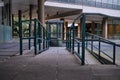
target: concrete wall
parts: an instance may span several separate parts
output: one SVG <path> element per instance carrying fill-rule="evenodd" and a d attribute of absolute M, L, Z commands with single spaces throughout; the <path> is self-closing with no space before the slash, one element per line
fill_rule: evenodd
<path fill-rule="evenodd" d="M 12 28 L 10 26 L 6 26 L 0 25 L 0 43 L 8 41 L 12 39 Z"/>

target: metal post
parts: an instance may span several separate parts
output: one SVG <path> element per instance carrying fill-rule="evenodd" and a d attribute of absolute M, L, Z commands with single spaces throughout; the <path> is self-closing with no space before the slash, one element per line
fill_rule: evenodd
<path fill-rule="evenodd" d="M 69 48 L 70 46 L 70 52 L 71 50 L 71 41 L 72 43 L 71 38 L 71 28 L 70 30 L 70 44 Z"/>
<path fill-rule="evenodd" d="M 91 52 L 93 55 L 93 35 L 91 35 Z"/>
<path fill-rule="evenodd" d="M 86 49 L 88 46 L 88 34 L 87 32 L 86 38 L 85 42 L 86 40 Z"/>
<path fill-rule="evenodd" d="M 43 27 L 43 49 L 45 49 L 45 29 Z"/>
<path fill-rule="evenodd" d="M 31 46 L 31 38 L 30 40 L 31 32 L 31 24 L 29 24 L 29 34 L 28 45 L 30 51 L 31 47 L 30 49 Z"/>
<path fill-rule="evenodd" d="M 66 48 L 68 48 L 68 33 L 66 31 Z"/>
<path fill-rule="evenodd" d="M 75 34 L 74 27 L 75 27 L 73 22 L 73 33 L 72 44 L 72 52 L 74 55 L 74 44 Z"/>
<path fill-rule="evenodd" d="M 37 37 L 36 30 L 36 19 L 34 19 L 34 47 L 35 55 L 37 54 L 37 50 L 36 37 Z"/>
<path fill-rule="evenodd" d="M 22 15 L 22 11 L 20 10 L 18 11 L 19 23 L 19 32 L 20 44 L 20 55 L 24 54 L 23 53 L 22 46 L 22 21 L 21 23 Z"/>
<path fill-rule="evenodd" d="M 113 47 L 113 64 L 115 64 L 116 54 L 116 44 L 114 44 Z"/>
<path fill-rule="evenodd" d="M 85 24 L 86 19 L 86 15 L 84 14 L 83 13 L 82 22 L 82 65 L 86 64 L 85 63 L 85 39 L 86 31 L 85 33 L 86 22 Z"/>
<path fill-rule="evenodd" d="M 100 59 L 100 55 L 101 45 L 100 41 L 101 39 L 99 37 L 99 47 L 98 45 L 99 53 L 98 51 L 99 55 L 99 59 Z"/>
<path fill-rule="evenodd" d="M 14 36 L 14 14 L 12 14 L 12 36 Z"/>
<path fill-rule="evenodd" d="M 80 54 L 80 43 L 78 41 L 78 54 Z"/>
<path fill-rule="evenodd" d="M 29 45 L 28 44 L 29 47 L 29 51 L 31 48 L 30 49 L 31 45 L 31 38 L 30 40 L 31 34 L 31 30 L 32 18 L 32 5 L 30 5 L 29 9 L 30 7 L 29 11 L 30 9 L 29 14 L 30 21 L 29 28 L 29 37 L 28 41 Z"/>
<path fill-rule="evenodd" d="M 41 50 L 41 40 L 42 42 L 41 38 L 42 40 L 41 35 L 41 26 L 39 22 L 38 23 L 38 35 L 39 39 L 38 39 L 39 51 Z"/>

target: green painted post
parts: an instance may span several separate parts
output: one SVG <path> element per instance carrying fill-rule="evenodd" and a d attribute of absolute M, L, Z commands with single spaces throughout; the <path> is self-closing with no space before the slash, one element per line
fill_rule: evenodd
<path fill-rule="evenodd" d="M 91 52 L 93 55 L 93 35 L 91 35 Z"/>
<path fill-rule="evenodd" d="M 45 49 L 45 29 L 43 27 L 43 49 Z"/>
<path fill-rule="evenodd" d="M 47 48 L 47 31 L 46 31 L 46 37 L 45 37 L 45 40 L 46 40 L 46 48 Z M 47 30 L 47 29 L 46 29 Z"/>
<path fill-rule="evenodd" d="M 116 44 L 113 44 L 113 64 L 115 64 L 116 54 Z"/>
<path fill-rule="evenodd" d="M 37 55 L 37 45 L 36 42 L 37 44 L 36 40 L 37 36 L 36 31 L 36 19 L 34 19 L 34 47 L 35 55 Z"/>
<path fill-rule="evenodd" d="M 88 46 L 88 33 L 86 33 L 86 41 L 85 39 L 86 43 L 86 49 Z"/>
<path fill-rule="evenodd" d="M 73 34 L 72 45 L 72 52 L 74 55 L 74 46 L 75 48 L 74 44 L 75 34 L 75 30 L 74 29 L 75 27 L 73 22 Z"/>
<path fill-rule="evenodd" d="M 98 45 L 99 53 L 98 51 L 99 55 L 99 59 L 100 59 L 100 55 L 101 45 L 100 41 L 101 39 L 99 37 L 99 47 Z"/>
<path fill-rule="evenodd" d="M 23 53 L 23 52 L 22 48 L 23 50 L 22 45 L 22 22 L 20 21 L 19 31 L 20 41 L 20 55 L 24 54 Z"/>
<path fill-rule="evenodd" d="M 68 35 L 66 31 L 66 48 L 68 48 Z"/>
<path fill-rule="evenodd" d="M 86 31 L 85 33 L 86 22 L 85 24 L 86 19 L 86 15 L 84 14 L 83 13 L 82 20 L 82 65 L 86 64 L 85 63 L 85 39 Z"/>
<path fill-rule="evenodd" d="M 78 41 L 78 54 L 80 54 L 80 43 Z"/>
<path fill-rule="evenodd" d="M 71 50 L 71 41 L 72 43 L 71 38 L 71 28 L 70 31 L 70 52 Z"/>
<path fill-rule="evenodd" d="M 20 55 L 24 54 L 23 53 L 22 46 L 22 24 L 21 20 L 22 16 L 22 11 L 20 10 L 18 11 L 19 21 L 19 32 L 20 44 Z"/>
<path fill-rule="evenodd" d="M 38 37 L 41 38 L 41 27 L 39 26 L 41 26 L 39 22 L 38 23 Z M 41 49 L 41 40 L 39 38 L 38 42 L 39 48 L 39 52 Z"/>
<path fill-rule="evenodd" d="M 31 34 L 31 24 L 29 24 L 29 36 L 28 43 L 29 51 L 31 48 L 31 38 L 30 40 Z"/>
<path fill-rule="evenodd" d="M 68 50 L 69 48 L 69 29 L 67 33 L 67 36 L 68 40 L 67 38 L 68 45 Z"/>

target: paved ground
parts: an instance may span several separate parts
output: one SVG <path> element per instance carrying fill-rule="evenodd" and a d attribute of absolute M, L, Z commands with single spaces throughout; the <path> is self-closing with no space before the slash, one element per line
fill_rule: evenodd
<path fill-rule="evenodd" d="M 13 57 L 8 60 L 1 62 L 0 63 L 0 80 L 120 80 L 120 66 L 110 65 L 89 65 L 81 66 L 80 62 L 76 58 L 75 56 L 71 54 L 63 48 L 59 47 L 58 48 L 54 47 L 51 47 L 50 49 L 44 52 L 43 53 L 36 56 L 32 55 L 33 52 L 26 54 L 22 56 L 17 56 Z"/>
<path fill-rule="evenodd" d="M 101 50 L 112 58 L 113 58 L 113 45 L 108 44 L 104 43 L 101 43 Z M 116 64 L 120 65 L 120 47 L 118 46 L 116 46 L 116 54 L 115 52 L 116 58 Z M 95 49 L 98 48 L 98 42 L 94 42 L 93 45 L 97 48 L 94 48 L 94 50 L 98 51 L 98 49 Z M 120 45 L 120 40 L 111 40 L 112 42 L 116 42 L 115 43 Z M 91 46 L 92 45 L 89 45 L 89 49 Z M 89 43 L 91 43 L 90 41 Z"/>
<path fill-rule="evenodd" d="M 19 39 L 17 38 L 18 39 L 14 39 L 10 41 L 2 43 L 0 43 L 0 62 L 10 58 L 10 57 L 14 56 L 19 53 Z M 28 42 L 26 39 L 23 43 L 23 50 L 28 50 Z M 32 45 L 33 45 L 33 44 L 32 43 Z"/>

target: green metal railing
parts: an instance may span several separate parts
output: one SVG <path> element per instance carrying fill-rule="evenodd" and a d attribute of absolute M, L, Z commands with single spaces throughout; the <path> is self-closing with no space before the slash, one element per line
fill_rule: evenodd
<path fill-rule="evenodd" d="M 76 53 L 76 54 L 81 60 L 81 64 L 84 65 L 85 63 L 85 33 L 86 35 L 85 31 L 85 27 L 86 23 L 85 25 L 86 17 L 86 15 L 84 14 L 82 14 L 76 18 L 73 22 L 73 23 L 70 28 L 67 32 L 66 37 L 66 47 L 69 51 L 73 53 L 73 54 Z M 81 21 L 82 31 L 82 44 L 81 41 L 77 40 L 75 37 L 75 24 L 74 26 L 75 22 L 79 19 Z M 77 43 L 77 52 L 75 49 Z M 80 45 L 82 45 L 82 48 L 80 48 Z"/>
<path fill-rule="evenodd" d="M 116 52 L 116 47 L 117 45 L 115 43 L 101 37 L 100 36 L 89 33 L 86 33 L 86 47 L 90 52 L 92 54 L 102 63 L 105 64 L 111 64 L 109 63 L 114 64 L 115 64 L 115 62 L 116 56 L 115 58 Z M 111 49 L 108 53 L 106 52 L 104 51 L 106 50 L 102 50 L 102 47 L 105 47 L 101 45 L 103 44 L 108 46 L 112 48 L 109 49 Z"/>
<path fill-rule="evenodd" d="M 30 24 L 30 20 L 22 20 L 20 23 L 19 31 L 20 43 L 20 55 L 24 54 L 23 53 L 23 40 L 28 40 L 28 47 L 30 51 L 31 47 L 30 49 L 31 45 L 31 40 L 33 40 L 34 47 L 34 51 L 35 55 L 39 53 L 48 49 L 49 47 L 49 33 L 45 28 L 40 22 L 38 19 L 32 19 L 32 21 L 33 25 Z M 23 28 L 23 23 L 29 25 L 29 26 L 28 30 L 29 28 L 29 33 L 27 34 L 30 34 L 26 37 L 23 36 L 23 30 L 22 26 Z M 33 30 L 33 35 L 31 35 L 31 28 L 30 28 L 32 25 L 34 29 Z"/>
<path fill-rule="evenodd" d="M 76 54 L 81 60 L 81 64 L 84 65 L 85 63 L 85 50 L 89 50 L 91 54 L 93 54 L 101 63 L 106 64 L 115 64 L 116 62 L 116 46 L 118 46 L 119 48 L 120 45 L 115 44 L 115 43 L 101 37 L 97 35 L 91 34 L 86 32 L 86 22 L 85 24 L 86 18 L 90 15 L 94 15 L 94 12 L 93 14 L 91 13 L 83 13 L 74 20 L 71 26 L 67 32 L 66 35 L 66 46 L 67 50 L 68 50 L 72 53 L 74 54 L 75 52 Z M 75 37 L 75 25 L 73 24 L 78 23 L 79 20 L 81 24 L 81 26 L 80 24 L 82 31 L 81 29 L 81 33 L 78 34 L 81 34 L 80 38 Z M 109 52 L 104 51 L 106 50 L 102 50 L 104 49 L 104 45 L 107 45 L 108 48 L 108 45 L 111 50 L 109 51 L 108 49 Z M 110 16 L 105 15 L 102 16 L 106 16 L 110 18 L 115 18 Z M 95 45 L 95 42 L 97 42 L 97 45 Z M 101 14 L 96 14 L 99 15 L 103 15 Z M 110 52 L 111 51 L 111 54 Z"/>

